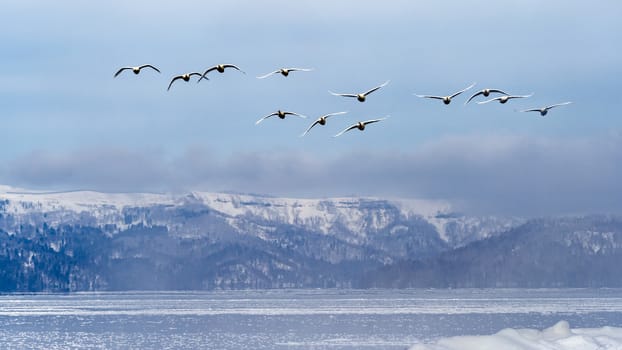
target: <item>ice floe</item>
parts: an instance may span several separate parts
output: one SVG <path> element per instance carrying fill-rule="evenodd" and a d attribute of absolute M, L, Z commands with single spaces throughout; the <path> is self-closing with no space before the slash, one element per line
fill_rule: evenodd
<path fill-rule="evenodd" d="M 611 327 L 593 328 L 581 328 L 571 329 L 568 322 L 561 321 L 551 327 L 543 330 L 527 329 L 505 329 L 493 335 L 475 336 L 461 336 L 439 339 L 432 343 L 414 345 L 411 350 L 510 350 L 581 350 L 622 349 L 622 328 Z"/>

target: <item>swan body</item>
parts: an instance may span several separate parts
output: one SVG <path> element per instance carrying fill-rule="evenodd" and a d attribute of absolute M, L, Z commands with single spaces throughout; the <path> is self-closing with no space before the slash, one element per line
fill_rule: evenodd
<path fill-rule="evenodd" d="M 292 112 L 277 110 L 277 111 L 265 116 L 255 122 L 256 125 L 260 123 L 264 120 L 273 116 L 277 116 L 281 119 L 286 119 L 284 118 L 288 115 L 292 115 L 297 116 L 301 118 L 306 118 L 306 116 L 293 112 Z"/>
<path fill-rule="evenodd" d="M 188 73 L 180 75 L 173 77 L 167 89 L 167 91 L 170 90 L 171 87 L 173 83 L 177 80 L 181 79 L 186 82 L 188 82 L 192 76 L 197 75 L 197 76 L 201 76 L 201 73 L 195 72 L 190 72 L 192 73 Z"/>
<path fill-rule="evenodd" d="M 201 76 L 197 82 L 199 82 L 203 79 L 207 79 L 207 74 L 212 71 L 216 70 L 220 73 L 224 73 L 226 68 L 232 68 L 237 70 L 243 73 L 243 74 L 247 74 L 245 72 L 241 70 L 238 66 L 231 64 L 219 64 L 214 66 L 207 69 Z"/>
<path fill-rule="evenodd" d="M 327 114 L 321 116 L 317 119 L 306 129 L 304 133 L 299 136 L 302 137 L 306 135 L 315 125 L 325 125 L 327 120 L 327 118 L 338 115 L 346 114 L 347 112 L 343 111 L 345 112 L 339 112 Z"/>
<path fill-rule="evenodd" d="M 483 89 L 476 93 L 471 96 L 465 103 L 465 105 L 469 103 L 472 99 L 480 95 L 484 95 L 482 96 L 487 97 L 492 93 L 499 93 L 504 95 L 508 95 L 507 93 L 501 90 L 497 89 L 493 89 L 485 88 L 487 89 Z"/>
<path fill-rule="evenodd" d="M 352 125 L 335 135 L 332 137 L 336 137 L 340 136 L 346 132 L 347 132 L 354 129 L 358 129 L 361 131 L 365 130 L 366 126 L 366 125 L 384 120 L 388 118 L 388 115 L 387 117 L 376 119 L 369 120 L 365 121 L 360 121 Z"/>
<path fill-rule="evenodd" d="M 159 73 L 161 73 L 159 69 L 154 66 L 149 64 L 145 64 L 145 65 L 130 67 L 123 67 L 118 70 L 114 75 L 114 77 L 116 77 L 122 72 L 125 70 L 132 70 L 133 73 L 137 75 L 138 74 L 140 73 L 141 69 L 146 68 L 150 68 L 158 72 Z"/>
<path fill-rule="evenodd" d="M 502 104 L 503 104 L 507 103 L 510 99 L 523 98 L 527 98 L 533 96 L 533 93 L 532 93 L 528 95 L 507 95 L 501 96 L 484 101 L 478 102 L 476 103 L 481 104 L 485 104 L 493 101 L 497 101 Z"/>
<path fill-rule="evenodd" d="M 474 83 L 469 86 L 468 87 L 453 94 L 445 96 L 425 95 L 414 94 L 418 97 L 423 98 L 435 99 L 442 100 L 445 105 L 449 105 L 450 104 L 452 99 L 475 86 L 476 83 Z"/>
<path fill-rule="evenodd" d="M 314 69 L 302 68 L 281 68 L 279 69 L 261 76 L 258 76 L 257 79 L 263 79 L 269 76 L 276 74 L 280 74 L 286 77 L 288 76 L 290 72 L 299 71 L 303 71 L 308 72 L 306 71 L 311 71 Z"/>
<path fill-rule="evenodd" d="M 386 80 L 386 82 L 363 93 L 354 94 L 336 93 L 329 91 L 332 95 L 346 97 L 350 97 L 355 98 L 360 102 L 364 102 L 366 99 L 367 95 L 368 95 L 377 90 L 385 86 L 390 82 Z"/>
<path fill-rule="evenodd" d="M 566 105 L 573 103 L 569 101 L 570 102 L 565 102 L 547 106 L 540 108 L 529 109 L 525 110 L 521 110 L 520 112 L 539 112 L 541 116 L 546 116 L 549 110 L 556 107 Z"/>

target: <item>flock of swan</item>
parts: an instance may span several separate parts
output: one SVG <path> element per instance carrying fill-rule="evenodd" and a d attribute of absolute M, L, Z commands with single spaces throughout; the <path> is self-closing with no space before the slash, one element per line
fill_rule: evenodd
<path fill-rule="evenodd" d="M 174 76 L 168 85 L 167 92 L 175 81 L 182 80 L 186 82 L 190 81 L 191 77 L 198 76 L 197 83 L 203 80 L 209 80 L 208 73 L 215 71 L 223 74 L 228 67 L 244 74 L 247 74 L 237 66 L 233 64 L 217 64 L 206 69 L 203 73 L 197 72 L 191 72 Z M 479 104 L 485 104 L 495 101 L 504 104 L 513 99 L 530 98 L 534 93 L 523 95 L 512 95 L 498 89 L 485 88 L 473 94 L 466 100 L 465 105 L 478 96 L 488 97 L 492 94 L 499 94 L 500 96 L 477 102 Z M 386 86 L 390 82 L 387 81 L 362 93 L 336 93 L 329 90 L 330 94 L 342 97 L 355 98 L 360 102 L 365 102 L 368 95 Z M 441 100 L 445 105 L 449 105 L 454 98 L 469 90 L 477 84 L 475 82 L 467 87 L 452 94 L 443 96 L 439 95 L 425 95 L 415 94 L 416 97 Z M 280 74 L 287 78 L 291 72 L 308 72 L 314 70 L 310 68 L 280 68 L 266 74 L 255 77 L 258 79 L 263 79 L 276 74 Z M 337 137 L 351 130 L 356 129 L 363 131 L 367 125 L 385 120 L 388 116 L 386 117 L 356 122 L 332 137 Z M 143 68 L 149 68 L 159 73 L 162 73 L 158 68 L 150 64 L 146 64 L 138 66 L 121 67 L 114 75 L 115 78 L 125 71 L 130 70 L 135 74 L 139 74 Z M 304 115 L 293 112 L 277 110 L 277 111 L 267 115 L 257 120 L 255 124 L 258 124 L 267 119 L 274 116 L 284 119 L 288 116 L 296 116 L 302 118 L 307 118 Z M 348 112 L 337 112 L 323 115 L 314 121 L 300 136 L 304 136 L 316 125 L 325 125 L 329 117 L 346 114 Z M 569 101 L 536 108 L 520 110 L 518 112 L 539 112 L 541 116 L 547 115 L 548 111 L 553 108 L 573 103 Z"/>

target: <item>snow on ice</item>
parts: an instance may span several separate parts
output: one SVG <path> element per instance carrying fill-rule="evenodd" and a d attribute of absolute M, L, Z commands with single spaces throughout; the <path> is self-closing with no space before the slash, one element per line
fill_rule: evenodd
<path fill-rule="evenodd" d="M 412 347 L 411 350 L 588 350 L 613 349 L 618 350 L 622 349 L 622 328 L 608 327 L 599 328 L 571 329 L 567 321 L 560 321 L 555 325 L 542 331 L 531 329 L 505 329 L 493 335 L 479 336 L 460 336 L 441 339 L 429 344 L 418 344 Z"/>

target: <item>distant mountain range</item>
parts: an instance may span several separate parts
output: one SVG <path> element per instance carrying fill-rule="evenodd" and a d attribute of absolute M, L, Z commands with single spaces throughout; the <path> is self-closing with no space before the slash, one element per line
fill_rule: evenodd
<path fill-rule="evenodd" d="M 0 291 L 59 291 L 157 289 L 187 289 L 361 287 L 581 286 L 617 286 L 617 276 L 609 267 L 619 254 L 621 221 L 608 217 L 526 220 L 521 218 L 465 216 L 455 212 L 449 203 L 438 201 L 362 198 L 295 199 L 242 194 L 194 192 L 183 194 L 113 194 L 84 191 L 48 193 L 0 186 Z"/>
<path fill-rule="evenodd" d="M 523 287 L 538 288 L 561 287 L 622 287 L 622 270 L 619 265 L 622 261 L 622 219 L 617 217 L 596 216 L 535 219 L 497 236 L 475 242 L 462 247 L 444 252 L 430 259 L 412 259 L 385 266 L 364 277 L 360 287 L 379 287 L 390 288 L 423 287 L 453 288 L 470 287 L 486 288 L 495 287 Z"/>

